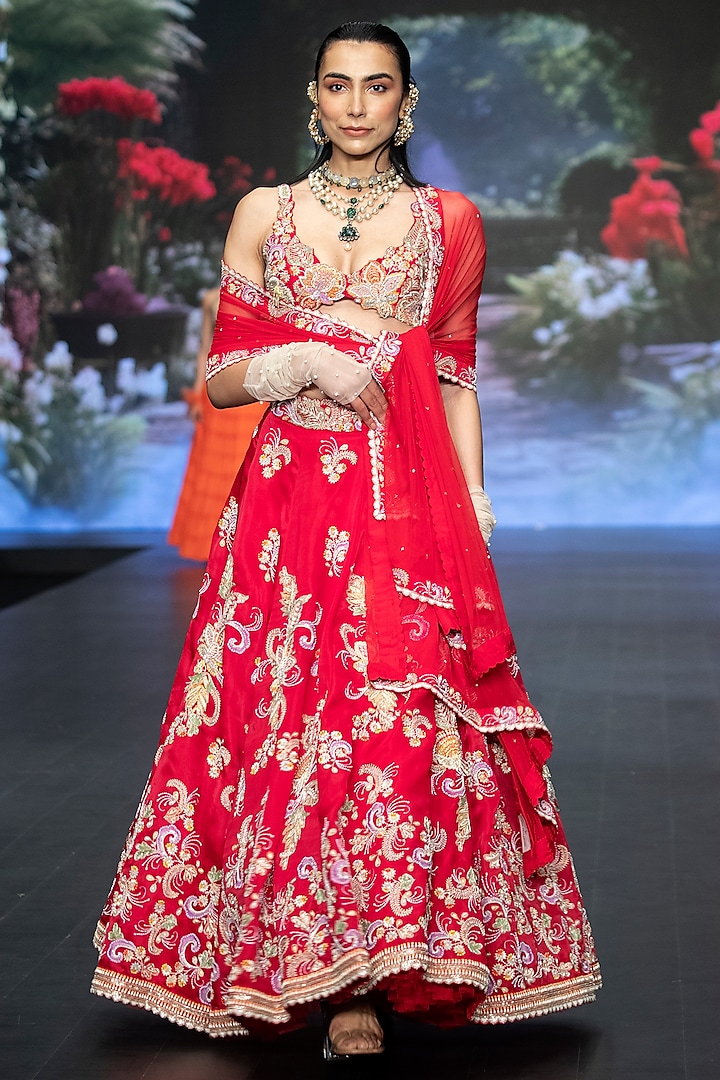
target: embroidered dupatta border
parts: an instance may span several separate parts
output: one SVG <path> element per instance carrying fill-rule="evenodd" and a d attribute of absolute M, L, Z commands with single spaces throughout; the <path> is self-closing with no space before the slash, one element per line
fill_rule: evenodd
<path fill-rule="evenodd" d="M 479 713 L 467 703 L 462 694 L 442 675 L 431 673 L 420 675 L 412 675 L 404 680 L 373 679 L 372 685 L 399 693 L 406 693 L 411 690 L 424 689 L 430 692 L 450 709 L 456 717 L 483 734 L 487 735 L 521 731 L 542 732 L 549 736 L 549 731 L 541 715 L 530 703 L 525 707 L 503 706 L 496 709 L 491 713 Z"/>

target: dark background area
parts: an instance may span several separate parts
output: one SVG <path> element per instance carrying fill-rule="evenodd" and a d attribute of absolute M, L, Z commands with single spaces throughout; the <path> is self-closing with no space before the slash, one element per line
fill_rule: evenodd
<path fill-rule="evenodd" d="M 347 19 L 391 20 L 398 16 L 443 15 L 472 14 L 486 16 L 523 11 L 572 18 L 610 34 L 627 53 L 624 76 L 638 87 L 642 98 L 651 110 L 652 130 L 649 135 L 654 152 L 676 154 L 701 111 L 708 109 L 720 94 L 720 4 L 711 0 L 597 0 L 569 3 L 558 0 L 482 0 L 448 0 L 440 6 L 436 0 L 396 0 L 392 5 L 337 3 L 326 0 L 199 0 L 192 28 L 206 43 L 202 70 L 185 73 L 176 123 L 182 111 L 186 138 L 194 140 L 197 157 L 214 165 L 227 154 L 237 154 L 258 172 L 273 164 L 281 178 L 293 175 L 297 165 L 296 131 L 303 130 L 307 106 L 305 91 L 318 45 L 327 32 Z"/>
<path fill-rule="evenodd" d="M 7 531 L 0 535 L 0 609 L 15 605 L 39 593 L 55 588 L 136 552 L 153 542 L 162 543 L 162 534 L 150 533 L 140 540 L 137 535 L 125 537 L 96 535 L 88 538 L 74 538 L 64 545 L 60 536 L 50 534 L 46 537 L 32 536 Z"/>

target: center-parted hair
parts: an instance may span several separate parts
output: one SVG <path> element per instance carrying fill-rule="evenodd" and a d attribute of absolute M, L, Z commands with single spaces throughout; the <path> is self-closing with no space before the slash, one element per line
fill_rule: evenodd
<path fill-rule="evenodd" d="M 392 28 L 380 23 L 354 21 L 344 23 L 333 30 L 325 37 L 318 50 L 314 71 L 314 78 L 317 83 L 321 65 L 326 52 L 333 45 L 339 42 L 370 43 L 382 45 L 391 50 L 396 58 L 401 72 L 403 95 L 407 94 L 414 81 L 411 74 L 411 60 L 409 52 L 403 40 Z M 392 138 L 378 149 L 378 160 L 384 150 L 388 150 L 390 161 L 405 182 L 412 187 L 425 186 L 413 173 L 408 162 L 406 145 L 396 146 Z M 332 144 L 328 143 L 319 147 L 312 162 L 293 182 L 297 183 L 328 160 L 332 153 Z"/>

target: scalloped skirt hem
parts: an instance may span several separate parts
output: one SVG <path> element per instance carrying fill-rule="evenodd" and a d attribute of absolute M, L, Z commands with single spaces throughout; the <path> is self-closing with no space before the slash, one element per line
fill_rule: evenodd
<path fill-rule="evenodd" d="M 406 963 L 386 968 L 382 974 L 369 974 L 366 964 L 356 966 L 347 964 L 325 971 L 323 980 L 313 980 L 314 985 L 297 988 L 282 1000 L 247 988 L 230 990 L 225 1008 L 216 1008 L 194 1001 L 142 979 L 98 968 L 91 984 L 91 993 L 126 1005 L 143 1008 L 175 1024 L 216 1037 L 251 1034 L 243 1022 L 247 1020 L 253 1029 L 289 1029 L 298 1027 L 298 1012 L 303 1016 L 312 1004 L 338 995 L 349 997 L 352 993 L 361 994 L 375 987 L 382 990 L 393 977 L 411 971 L 423 971 L 420 962 L 410 965 Z M 465 1020 L 443 1017 L 443 1003 L 439 1002 L 438 1021 L 441 1026 L 461 1026 L 468 1023 L 497 1025 L 528 1019 L 593 1002 L 602 982 L 597 967 L 588 973 L 538 987 L 503 993 L 492 994 L 484 999 Z M 444 1005 L 452 996 L 453 986 L 482 990 L 482 984 L 487 985 L 487 969 L 481 964 L 474 965 L 477 969 L 473 978 L 466 963 L 460 963 L 457 973 L 445 972 L 445 977 L 433 977 L 423 970 L 424 980 L 428 985 L 445 986 Z M 420 1016 L 398 1002 L 390 1001 L 390 1007 L 433 1024 L 432 1005 Z"/>

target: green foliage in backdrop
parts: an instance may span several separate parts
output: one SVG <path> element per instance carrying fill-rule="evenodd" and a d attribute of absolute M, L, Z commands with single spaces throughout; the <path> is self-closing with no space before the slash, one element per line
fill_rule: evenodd
<path fill-rule="evenodd" d="M 18 105 L 40 110 L 53 102 L 58 83 L 74 78 L 120 75 L 138 84 L 172 82 L 174 65 L 182 61 L 191 63 L 202 43 L 184 24 L 192 17 L 195 0 L 13 0 L 10 22 L 9 45 L 13 63 L 10 82 Z"/>

